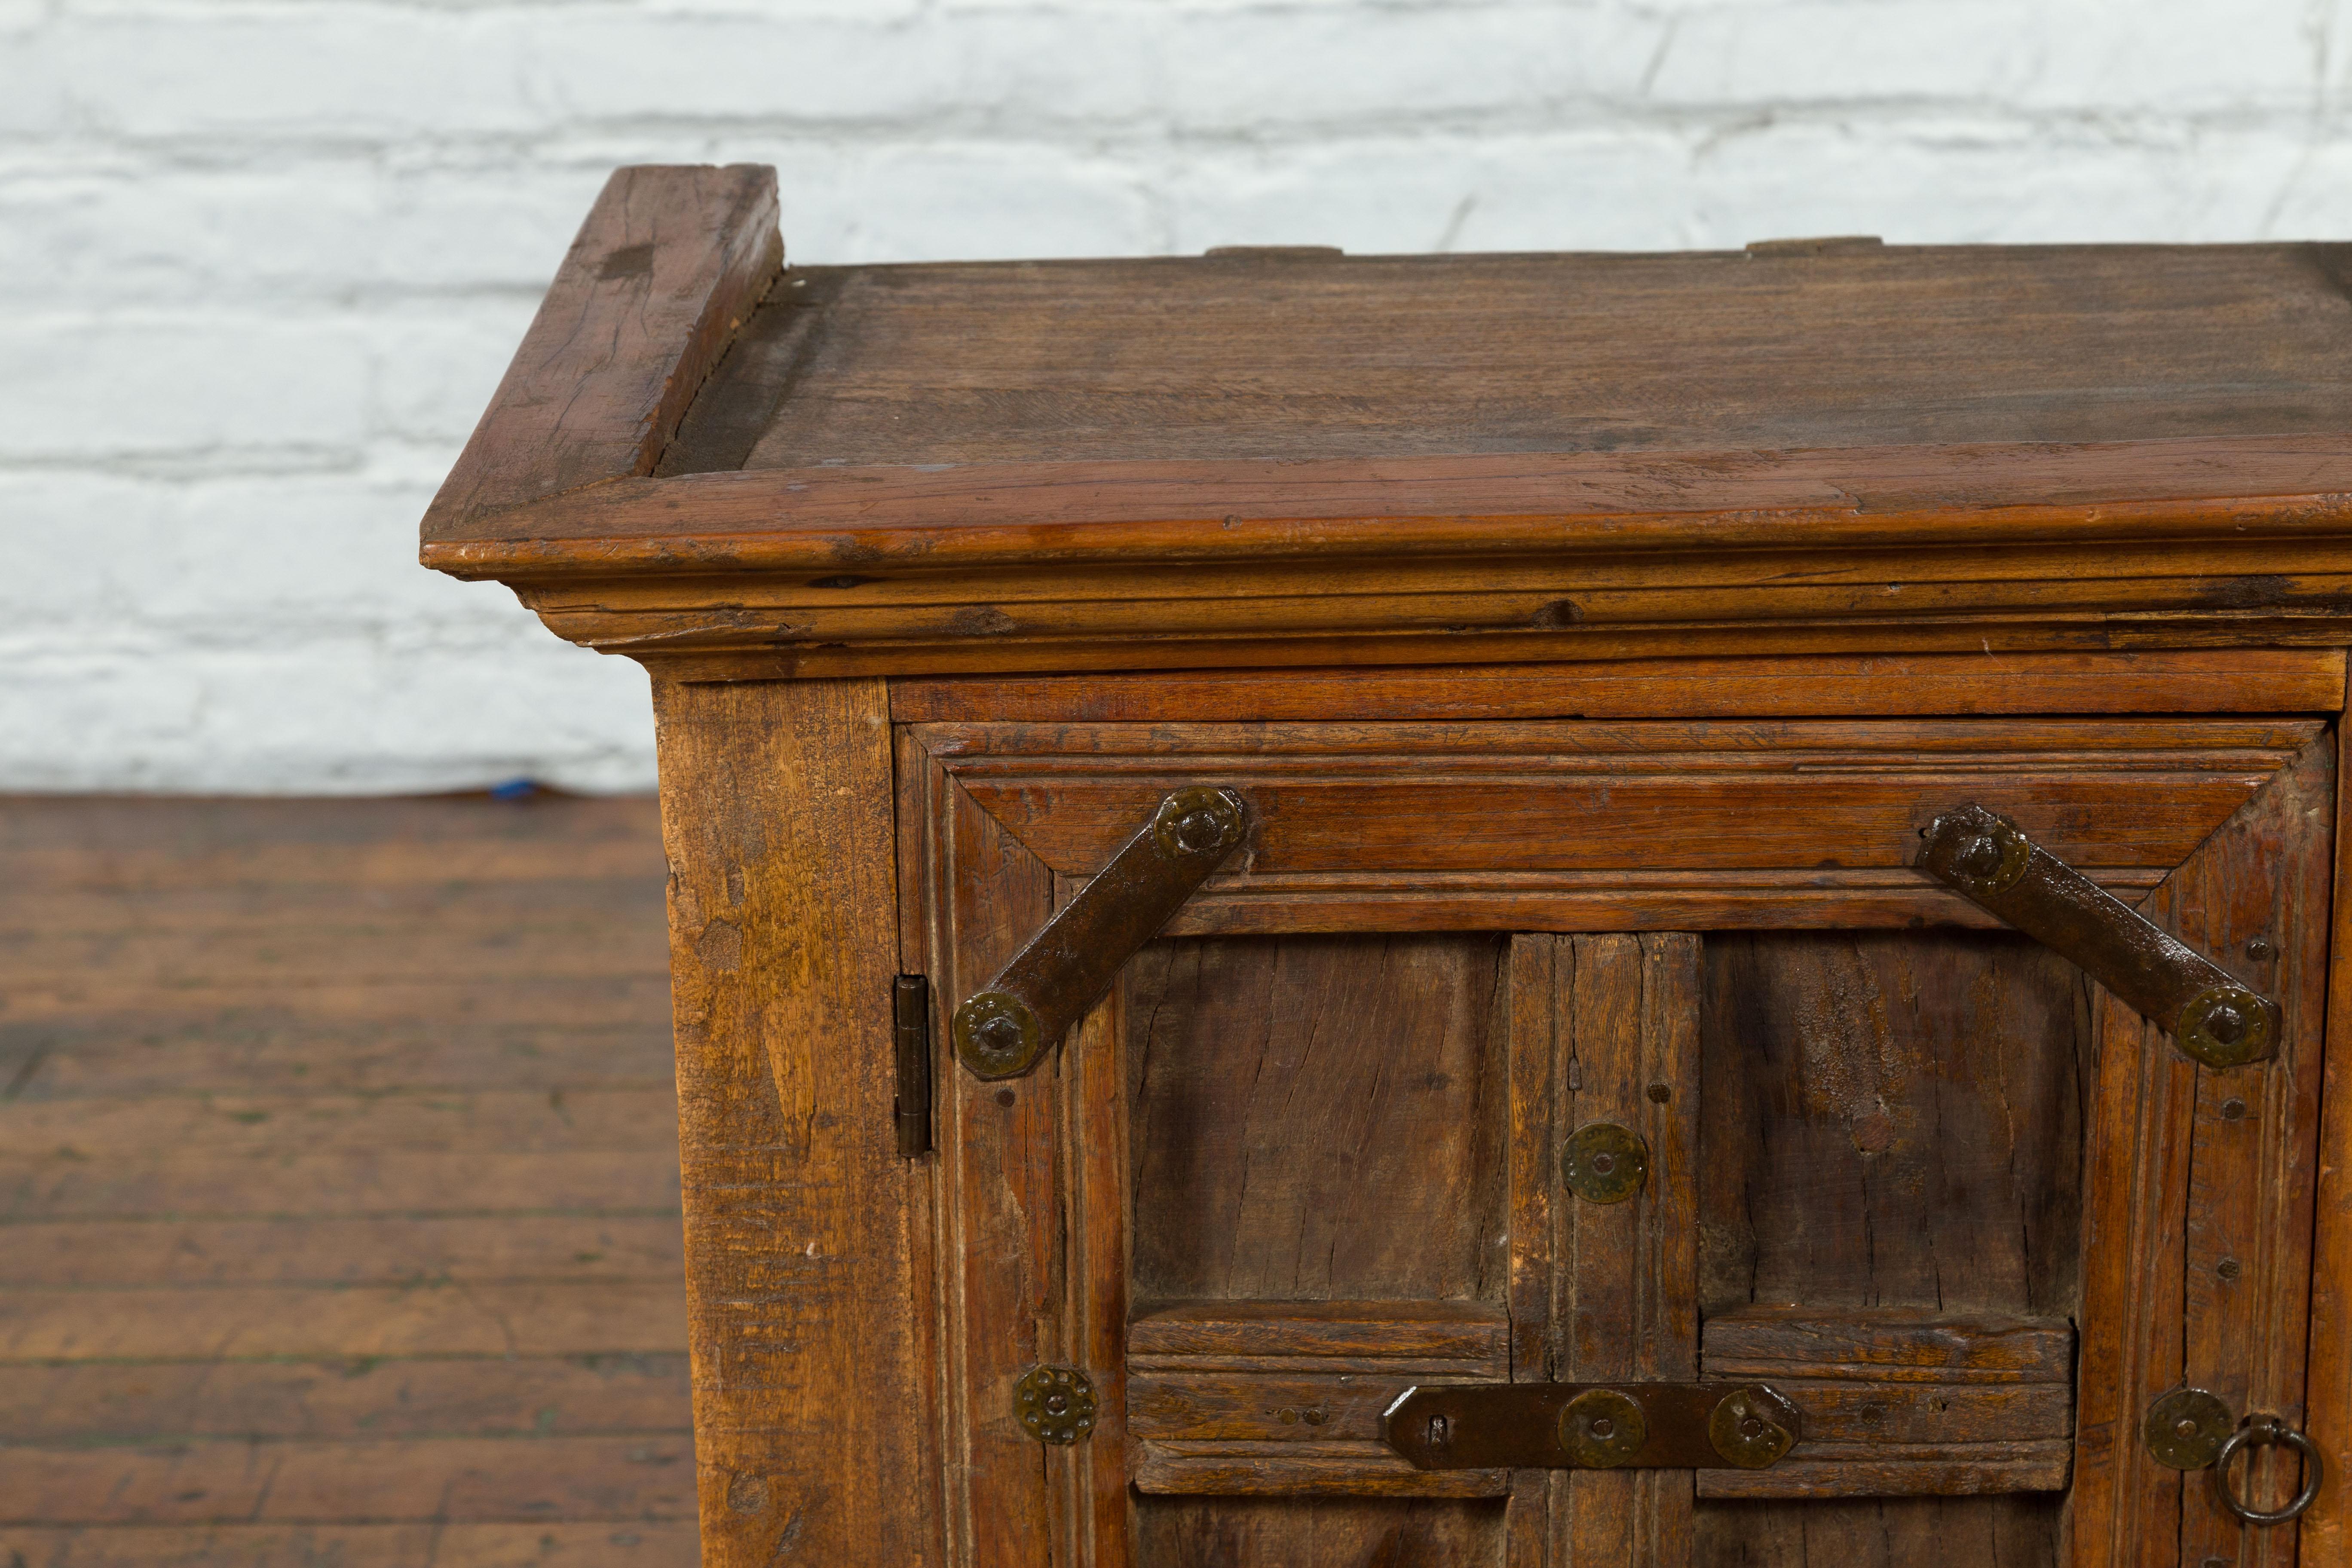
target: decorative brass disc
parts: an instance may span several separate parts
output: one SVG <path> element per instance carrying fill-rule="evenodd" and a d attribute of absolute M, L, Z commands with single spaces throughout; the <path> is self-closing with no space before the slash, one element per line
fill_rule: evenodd
<path fill-rule="evenodd" d="M 1951 878 L 1967 891 L 1980 896 L 1998 895 L 2016 886 L 2028 868 L 2033 846 L 2015 823 L 1990 812 L 1981 812 L 1966 837 L 1950 846 Z M 1935 834 L 1945 826 L 1941 820 L 1930 826 L 1929 834 Z"/>
<path fill-rule="evenodd" d="M 1022 1426 L 1032 1436 L 1049 1445 L 1070 1445 L 1091 1431 L 1097 1415 L 1097 1396 L 1091 1381 L 1082 1370 L 1052 1365 L 1039 1365 L 1024 1374 L 1016 1386 L 1015 1414 Z"/>
<path fill-rule="evenodd" d="M 1011 1077 L 1028 1070 L 1045 1048 L 1042 1029 L 1034 1011 L 1019 997 L 1003 991 L 985 990 L 973 994 L 956 1008 L 950 1022 L 951 1039 L 958 1056 L 975 1075 L 986 1079 Z"/>
<path fill-rule="evenodd" d="M 2172 1032 L 2180 1049 L 2210 1067 L 2226 1069 L 2265 1058 L 2270 1054 L 2273 1035 L 2273 1004 L 2245 987 L 2234 984 L 2212 986 L 2196 994 L 2184 1005 Z"/>
<path fill-rule="evenodd" d="M 1155 839 L 1171 856 L 1184 858 L 1223 854 L 1239 839 L 1244 826 L 1244 811 L 1237 796 L 1230 790 L 1212 785 L 1189 785 L 1170 794 L 1156 810 L 1150 827 Z"/>
<path fill-rule="evenodd" d="M 1625 1201 L 1644 1187 L 1649 1166 L 1649 1151 L 1644 1138 L 1631 1130 L 1614 1122 L 1593 1122 L 1578 1129 L 1567 1142 L 1562 1153 L 1562 1176 L 1567 1186 L 1580 1198 L 1597 1204 L 1612 1204 Z"/>
<path fill-rule="evenodd" d="M 1787 1400 L 1771 1389 L 1752 1384 L 1726 1394 L 1708 1419 L 1708 1436 L 1717 1454 L 1739 1468 L 1760 1468 L 1773 1465 L 1793 1444 L 1798 1417 Z"/>
<path fill-rule="evenodd" d="M 1559 1443 L 1579 1468 L 1608 1468 L 1623 1465 L 1640 1452 L 1649 1437 L 1643 1406 L 1628 1394 L 1611 1389 L 1591 1389 L 1580 1394 L 1562 1408 L 1559 1420 Z"/>
<path fill-rule="evenodd" d="M 2142 1435 L 2145 1447 L 2158 1463 L 2181 1471 L 2203 1468 L 2213 1462 L 2236 1424 L 2226 1403 L 2203 1389 L 2184 1388 L 2168 1393 L 2152 1403 L 2144 1418 Z"/>

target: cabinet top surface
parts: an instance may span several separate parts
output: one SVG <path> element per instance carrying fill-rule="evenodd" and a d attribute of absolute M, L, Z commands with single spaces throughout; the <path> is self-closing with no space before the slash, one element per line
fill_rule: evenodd
<path fill-rule="evenodd" d="M 1738 252 L 1374 257 L 1264 249 L 1169 258 L 786 268 L 772 170 L 741 166 L 621 169 L 593 208 L 482 420 L 423 523 L 424 561 L 459 576 L 509 581 L 567 637 L 716 676 L 1614 658 L 1851 649 L 2338 644 L 2352 637 L 2352 244 L 1904 247 L 1854 240 L 1769 243 Z"/>
<path fill-rule="evenodd" d="M 1356 459 L 1522 453 L 1720 453 L 2000 443 L 2067 444 L 2338 432 L 2352 427 L 2352 246 L 1885 247 L 1851 242 L 1712 253 L 1367 257 L 1266 250 L 1183 258 L 790 268 L 753 314 L 693 405 L 660 473 L 813 467 L 1173 459 Z"/>

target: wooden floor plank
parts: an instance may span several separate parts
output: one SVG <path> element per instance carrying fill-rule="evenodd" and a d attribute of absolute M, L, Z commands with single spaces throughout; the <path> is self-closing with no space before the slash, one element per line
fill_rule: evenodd
<path fill-rule="evenodd" d="M 491 1284 L 542 1281 L 670 1283 L 684 1276 L 681 1218 L 663 1215 L 553 1215 L 445 1217 L 374 1217 L 21 1223 L 0 1231 L 6 1251 L 5 1277 L 11 1288 L 142 1286 L 167 1289 L 198 1286 Z"/>
<path fill-rule="evenodd" d="M 0 1563 L 21 1568 L 695 1568 L 699 1544 L 693 1520 L 541 1523 L 173 1527 L 0 1528 Z"/>
<path fill-rule="evenodd" d="M 0 1565 L 10 1568 L 616 1565 L 686 1568 L 697 1556 L 674 1089 L 658 813 L 650 800 L 473 799 L 393 801 L 0 800 Z"/>
<path fill-rule="evenodd" d="M 687 1344 L 682 1285 L 655 1283 L 331 1289 L 221 1288 L 166 1290 L 0 1290 L 0 1363 L 62 1360 L 450 1355 L 548 1355 L 683 1350 Z"/>
<path fill-rule="evenodd" d="M 142 1015 L 64 1016 L 0 1024 L 0 1090 L 12 1084 L 17 1100 L 140 1093 L 328 1091 L 516 1088 L 539 1089 L 657 1086 L 672 1082 L 666 984 L 648 1004 L 625 997 L 571 1008 L 598 1015 L 588 1018 L 464 1016 L 454 1010 L 474 1000 L 473 990 L 450 992 L 451 1012 L 437 1022 L 429 1012 L 388 1009 L 372 1018 L 362 1006 L 327 1019 L 299 1017 L 290 1007 L 179 1006 Z"/>
<path fill-rule="evenodd" d="M 160 979 L 139 972 L 111 974 L 61 971 L 11 982 L 8 989 L 12 1028 L 73 1026 L 154 1030 L 219 1018 L 264 1022 L 275 1020 L 307 1027 L 412 1022 L 525 1025 L 538 1028 L 635 1022 L 652 1016 L 667 1005 L 667 969 L 633 963 L 618 973 L 549 977 L 524 973 L 468 979 L 414 978 L 366 980 L 332 966 L 269 977 L 266 982 Z"/>
<path fill-rule="evenodd" d="M 506 1211 L 676 1211 L 679 1205 L 678 1170 L 646 1157 L 646 1151 L 515 1153 L 468 1151 L 362 1150 L 344 1154 L 226 1155 L 165 1153 L 137 1160 L 54 1154 L 31 1158 L 0 1153 L 0 1221 L 31 1217 L 119 1218 L 177 1215 L 194 1217 L 282 1214 L 339 1215 Z"/>
<path fill-rule="evenodd" d="M 672 1519 L 691 1516 L 696 1503 L 691 1436 L 669 1434 L 650 1436 L 355 1442 L 205 1442 L 104 1448 L 13 1446 L 4 1450 L 9 1484 L 0 1489 L 0 1522 L 55 1525 L 102 1522 L 164 1524 Z"/>
<path fill-rule="evenodd" d="M 546 1358 L 468 1357 L 440 1360 L 382 1360 L 365 1357 L 327 1362 L 88 1363 L 0 1366 L 0 1429 L 12 1443 L 56 1446 L 179 1443 L 200 1438 L 353 1439 L 444 1436 L 530 1436 L 681 1432 L 690 1424 L 687 1356 L 673 1352 Z"/>
<path fill-rule="evenodd" d="M 0 1148 L 22 1154 L 71 1150 L 90 1156 L 130 1154 L 166 1148 L 187 1155 L 321 1153 L 361 1149 L 423 1148 L 458 1150 L 480 1147 L 489 1139 L 509 1151 L 543 1152 L 670 1151 L 675 1145 L 676 1095 L 668 1087 L 590 1087 L 569 1090 L 413 1090 L 369 1095 L 205 1092 L 197 1094 L 0 1103 Z"/>

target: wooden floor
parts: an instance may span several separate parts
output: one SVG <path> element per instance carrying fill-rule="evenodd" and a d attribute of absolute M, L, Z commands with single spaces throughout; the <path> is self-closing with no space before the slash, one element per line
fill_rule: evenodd
<path fill-rule="evenodd" d="M 652 803 L 538 797 L 528 801 L 204 802 L 0 798 L 0 1568 L 234 1563 L 238 1568 L 692 1564 L 696 1552 L 660 853 Z"/>

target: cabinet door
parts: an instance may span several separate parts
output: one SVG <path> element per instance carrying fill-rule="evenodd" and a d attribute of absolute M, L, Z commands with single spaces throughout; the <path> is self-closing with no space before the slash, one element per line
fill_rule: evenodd
<path fill-rule="evenodd" d="M 1775 1563 L 2291 1562 L 2294 1530 L 2248 1531 L 2138 1442 L 2147 1405 L 2183 1382 L 2300 1424 L 2334 740 L 2316 720 L 2090 720 L 1314 724 L 919 722 L 900 729 L 907 963 L 930 974 L 940 1014 L 984 983 L 1174 786 L 1207 781 L 1241 790 L 1257 816 L 1252 840 L 1128 966 L 1118 987 L 1032 1074 L 994 1081 L 939 1063 L 933 1472 L 947 1560 L 965 1563 Z M 1926 822 L 1968 800 L 1988 805 L 2282 1004 L 2278 1058 L 2223 1073 L 2198 1067 L 2070 965 L 1910 868 Z M 1423 1384 L 1692 1382 L 1768 1383 L 1801 1412 L 1800 1441 L 1767 1469 L 1418 1469 L 1381 1441 L 1381 1412 Z M 1653 1159 L 1631 1202 L 1590 1204 L 1562 1184 L 1563 1144 L 1592 1121 L 1638 1131 Z M 1080 1441 L 1042 1445 L 1017 1419 L 1020 1380 L 1042 1366 L 1085 1376 L 1098 1415 Z M 2264 1452 L 2240 1482 L 2260 1499 L 2291 1486 Z"/>

